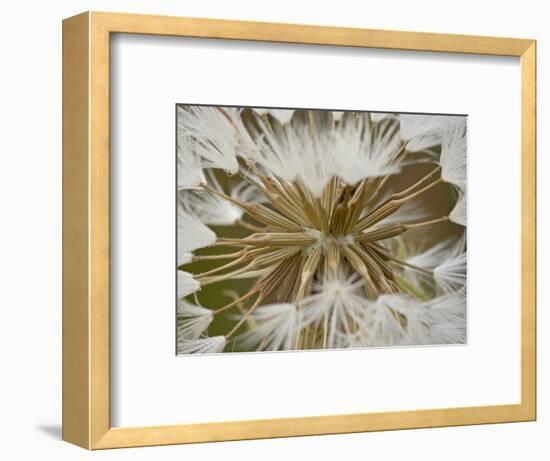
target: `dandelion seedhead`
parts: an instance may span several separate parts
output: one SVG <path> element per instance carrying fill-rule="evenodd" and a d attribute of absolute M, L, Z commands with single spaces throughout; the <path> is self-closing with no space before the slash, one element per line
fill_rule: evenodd
<path fill-rule="evenodd" d="M 219 352 L 223 350 L 284 350 L 465 342 L 466 316 L 466 125 L 464 117 L 399 115 L 309 110 L 270 110 L 193 106 L 178 106 L 178 353 Z M 214 308 L 197 301 L 205 288 L 238 281 L 239 290 L 227 304 Z M 447 197 L 448 211 L 431 216 L 432 196 Z M 210 336 L 207 331 L 218 318 L 223 332 Z M 215 265 L 203 271 L 193 270 L 201 261 Z M 410 171 L 421 168 L 423 173 L 410 181 Z M 437 230 L 437 226 L 448 228 L 446 233 Z M 194 293 L 194 300 L 182 299 Z"/>

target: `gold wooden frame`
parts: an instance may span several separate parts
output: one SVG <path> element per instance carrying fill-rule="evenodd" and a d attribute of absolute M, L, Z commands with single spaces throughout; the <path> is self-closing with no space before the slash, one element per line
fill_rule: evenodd
<path fill-rule="evenodd" d="M 265 23 L 87 12 L 63 21 L 63 439 L 89 449 L 111 448 L 229 440 L 325 434 L 534 420 L 536 416 L 536 231 L 536 42 L 531 40 Z M 110 428 L 109 267 L 110 263 L 109 204 L 110 171 L 109 156 L 109 53 L 111 33 L 131 33 L 361 47 L 510 56 L 521 57 L 522 148 L 521 153 L 522 208 L 521 381 L 521 404 L 312 417 L 150 427 Z"/>

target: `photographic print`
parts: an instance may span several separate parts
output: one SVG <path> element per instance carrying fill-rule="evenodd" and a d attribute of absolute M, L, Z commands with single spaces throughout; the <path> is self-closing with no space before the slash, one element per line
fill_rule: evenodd
<path fill-rule="evenodd" d="M 178 355 L 213 353 L 410 346 L 467 343 L 467 305 L 466 300 L 467 256 L 466 228 L 467 222 L 467 116 L 308 109 L 274 109 L 180 104 L 176 106 L 177 132 L 177 295 L 176 326 Z"/>

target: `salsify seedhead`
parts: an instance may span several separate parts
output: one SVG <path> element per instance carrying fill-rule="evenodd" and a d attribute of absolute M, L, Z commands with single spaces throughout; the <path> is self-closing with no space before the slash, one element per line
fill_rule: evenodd
<path fill-rule="evenodd" d="M 466 117 L 386 114 L 362 112 L 336 112 L 316 110 L 269 110 L 229 107 L 177 106 L 178 133 L 178 354 L 231 351 L 280 350 L 464 343 L 466 338 Z M 207 289 L 223 285 L 225 304 L 214 308 L 199 299 Z"/>

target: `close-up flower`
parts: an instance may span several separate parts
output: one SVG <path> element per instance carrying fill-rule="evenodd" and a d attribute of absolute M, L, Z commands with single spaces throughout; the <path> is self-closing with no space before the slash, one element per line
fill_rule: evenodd
<path fill-rule="evenodd" d="M 312 110 L 302 110 L 178 105 L 177 110 L 177 261 L 178 267 L 177 354 L 447 344 L 466 343 L 467 196 L 466 183 L 467 124 L 465 116 Z"/>

